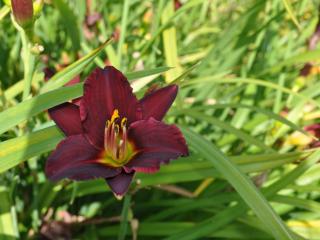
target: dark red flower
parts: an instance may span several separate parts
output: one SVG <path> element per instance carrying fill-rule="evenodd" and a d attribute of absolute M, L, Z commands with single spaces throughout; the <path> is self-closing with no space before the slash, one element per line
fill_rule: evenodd
<path fill-rule="evenodd" d="M 175 125 L 167 125 L 161 121 L 175 99 L 178 89 L 176 85 L 167 86 L 151 93 L 140 100 L 132 93 L 132 89 L 124 75 L 113 67 L 106 67 L 103 69 L 97 68 L 87 79 L 84 84 L 84 94 L 80 101 L 80 106 L 72 103 L 64 103 L 49 110 L 49 114 L 66 136 L 64 140 L 59 143 L 56 149 L 49 157 L 46 166 L 46 175 L 52 180 L 58 180 L 65 178 L 76 180 L 84 180 L 96 178 L 105 178 L 112 191 L 118 195 L 122 195 L 127 191 L 135 172 L 152 173 L 158 171 L 162 163 L 167 163 L 171 160 L 179 157 L 188 155 L 188 149 L 185 140 L 180 131 Z"/>
<path fill-rule="evenodd" d="M 32 25 L 33 19 L 33 4 L 32 0 L 11 0 L 12 11 L 15 19 L 18 24 L 24 28 L 26 28 L 30 26 L 31 23 Z"/>
<path fill-rule="evenodd" d="M 309 125 L 304 128 L 307 131 L 313 135 L 317 138 L 320 139 L 320 123 L 316 123 L 316 124 Z M 320 141 L 313 140 L 310 144 L 310 146 L 311 148 L 320 147 Z"/>

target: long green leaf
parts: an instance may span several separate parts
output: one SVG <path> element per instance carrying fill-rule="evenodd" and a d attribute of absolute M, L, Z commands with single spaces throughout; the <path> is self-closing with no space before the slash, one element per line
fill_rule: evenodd
<path fill-rule="evenodd" d="M 283 3 L 291 19 L 298 29 L 301 30 L 301 27 L 296 17 L 293 12 L 292 6 L 290 2 L 290 0 L 282 0 Z"/>
<path fill-rule="evenodd" d="M 193 118 L 207 122 L 213 125 L 213 126 L 217 126 L 235 135 L 240 139 L 244 140 L 246 143 L 254 145 L 266 151 L 273 152 L 275 151 L 271 148 L 267 146 L 262 142 L 248 134 L 236 128 L 229 124 L 211 116 L 206 115 L 200 112 L 198 112 L 192 109 L 187 109 L 189 110 L 181 110 L 177 113 L 181 113 L 187 116 L 189 116 Z"/>
<path fill-rule="evenodd" d="M 64 25 L 71 40 L 74 51 L 76 51 L 80 49 L 80 31 L 77 19 L 77 17 L 73 11 L 68 4 L 68 1 L 62 0 L 53 0 L 53 3 L 58 10 L 59 10 L 61 17 L 62 20 L 63 18 L 62 24 Z"/>
<path fill-rule="evenodd" d="M 30 158 L 52 150 L 63 137 L 63 134 L 55 127 L 50 127 L 45 129 L 16 138 L 0 143 L 1 148 L 0 153 L 0 173 L 1 173 L 21 163 L 21 162 Z"/>
<path fill-rule="evenodd" d="M 214 77 L 201 77 L 203 78 L 194 79 L 191 81 L 186 81 L 180 84 L 183 86 L 202 84 L 215 83 L 223 84 L 230 83 L 239 83 L 252 84 L 262 86 L 269 88 L 278 90 L 294 96 L 298 97 L 303 100 L 314 104 L 319 108 L 320 108 L 320 103 L 309 97 L 299 93 L 295 92 L 288 88 L 280 86 L 277 84 L 263 80 L 258 79 L 244 78 L 230 78 L 218 79 Z"/>
<path fill-rule="evenodd" d="M 239 194 L 247 204 L 248 204 L 258 217 L 272 233 L 275 238 L 280 240 L 290 239 L 294 239 L 292 235 L 288 229 L 284 224 L 280 218 L 274 211 L 267 201 L 259 191 L 253 184 L 238 168 L 235 164 L 234 164 L 225 156 L 212 144 L 206 140 L 204 138 L 185 128 L 182 128 L 183 132 L 190 139 L 192 137 L 193 141 L 192 147 L 198 151 L 202 155 L 207 159 L 212 162 L 216 169 L 226 178 Z"/>
<path fill-rule="evenodd" d="M 112 39 L 108 39 L 108 40 L 104 42 L 101 46 L 94 50 L 90 53 L 77 61 L 73 63 L 56 74 L 42 87 L 41 91 L 42 93 L 56 89 L 60 87 L 61 87 L 83 71 L 84 67 L 91 63 L 96 56 L 110 43 Z"/>
<path fill-rule="evenodd" d="M 0 239 L 5 240 L 15 240 L 19 239 L 19 235 L 17 222 L 15 208 L 12 204 L 11 200 L 10 199 L 9 193 L 2 185 L 0 188 L 0 199 L 1 203 L 0 208 Z"/>
<path fill-rule="evenodd" d="M 241 201 L 238 205 L 228 208 L 220 212 L 216 215 L 210 218 L 209 218 L 198 224 L 196 226 L 171 236 L 170 240 L 189 239 L 199 239 L 199 238 L 217 230 L 229 224 L 234 220 L 244 214 L 247 210 L 247 206 Z M 312 166 L 317 162 L 320 156 L 320 150 L 314 152 L 310 155 L 299 165 L 293 170 L 280 178 L 280 179 L 269 186 L 263 189 L 263 192 L 267 198 L 271 198 L 273 196 L 279 191 L 295 181 L 296 179 L 304 173 Z M 295 239 L 302 239 L 298 236 L 295 236 Z"/>
<path fill-rule="evenodd" d="M 23 121 L 29 119 L 35 115 L 40 113 L 44 111 L 49 108 L 67 101 L 78 97 L 82 95 L 82 84 L 77 84 L 72 86 L 60 88 L 56 90 L 45 93 L 31 99 L 27 100 L 23 102 L 0 113 L 0 134 L 1 134 Z"/>

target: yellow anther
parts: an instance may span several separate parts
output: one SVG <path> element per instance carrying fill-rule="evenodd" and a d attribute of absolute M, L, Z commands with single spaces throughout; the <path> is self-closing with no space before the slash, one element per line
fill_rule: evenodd
<path fill-rule="evenodd" d="M 121 123 L 121 128 L 122 128 L 126 125 L 127 121 L 127 118 L 122 118 Z"/>
<path fill-rule="evenodd" d="M 118 108 L 117 110 L 116 108 L 113 112 L 111 119 L 111 123 L 112 123 L 120 117 L 119 114 Z"/>

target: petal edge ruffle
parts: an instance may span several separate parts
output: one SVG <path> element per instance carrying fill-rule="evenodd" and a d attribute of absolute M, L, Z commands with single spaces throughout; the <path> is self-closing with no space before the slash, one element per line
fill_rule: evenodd
<path fill-rule="evenodd" d="M 74 104 L 67 102 L 62 104 L 61 104 L 50 109 L 48 111 L 50 117 L 65 134 L 67 136 L 81 134 L 83 131 L 80 118 L 80 111 L 78 106 Z"/>
<path fill-rule="evenodd" d="M 152 92 L 140 100 L 140 102 L 142 110 L 143 119 L 147 119 L 151 117 L 155 118 L 156 120 L 161 121 L 171 106 L 175 99 L 178 91 L 178 86 L 176 85 L 170 85 Z"/>
<path fill-rule="evenodd" d="M 149 117 L 148 120 L 144 120 L 138 121 L 132 124 L 129 129 L 128 134 L 129 139 L 133 142 L 138 153 L 134 158 L 127 163 L 126 167 L 134 170 L 138 172 L 152 173 L 158 170 L 162 163 L 169 163 L 170 160 L 176 159 L 181 156 L 188 156 L 188 148 L 181 132 L 175 125 L 168 125 Z"/>

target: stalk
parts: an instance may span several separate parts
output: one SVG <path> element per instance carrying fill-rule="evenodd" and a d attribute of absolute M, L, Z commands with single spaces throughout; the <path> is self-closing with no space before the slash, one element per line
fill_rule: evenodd
<path fill-rule="evenodd" d="M 32 79 L 34 71 L 35 60 L 35 56 L 32 52 L 32 44 L 29 38 L 33 35 L 32 34 L 18 25 L 14 18 L 12 16 L 12 20 L 14 24 L 20 35 L 22 44 L 22 58 L 24 69 L 24 88 L 23 92 L 22 101 L 26 100 L 30 94 L 31 90 Z"/>

